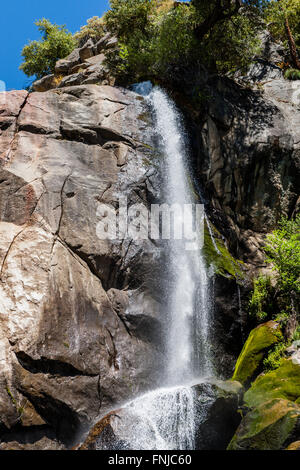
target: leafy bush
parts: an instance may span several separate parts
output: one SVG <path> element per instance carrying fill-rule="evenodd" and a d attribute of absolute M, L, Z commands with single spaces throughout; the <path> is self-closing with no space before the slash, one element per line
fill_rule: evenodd
<path fill-rule="evenodd" d="M 285 71 L 284 77 L 289 80 L 300 80 L 300 70 L 295 69 L 291 68 Z"/>
<path fill-rule="evenodd" d="M 297 313 L 299 305 L 300 283 L 300 215 L 298 215 L 295 220 L 290 220 L 282 218 L 277 229 L 267 236 L 265 249 L 266 255 L 266 260 L 272 267 L 275 273 L 272 286 L 270 278 L 262 276 L 258 277 L 254 282 L 254 290 L 249 305 L 249 313 L 260 321 L 268 319 L 275 319 L 281 322 L 284 327 L 287 323 L 291 314 L 298 322 Z"/>
<path fill-rule="evenodd" d="M 105 23 L 104 19 L 96 16 L 95 16 L 87 20 L 87 24 L 81 27 L 79 32 L 74 34 L 74 38 L 77 42 L 79 47 L 81 47 L 86 43 L 88 39 L 92 38 L 96 42 L 102 38 L 105 33 Z"/>
<path fill-rule="evenodd" d="M 265 371 L 270 371 L 276 369 L 280 366 L 282 359 L 283 359 L 285 350 L 286 350 L 287 344 L 283 342 L 280 342 L 273 347 L 263 362 L 263 367 Z"/>
<path fill-rule="evenodd" d="M 39 41 L 31 41 L 22 49 L 22 54 L 24 61 L 19 68 L 29 77 L 34 76 L 38 79 L 53 72 L 55 67 L 56 61 L 69 55 L 75 47 L 76 43 L 71 33 L 67 30 L 65 26 L 60 26 L 52 23 L 44 18 L 35 23 L 43 38 Z"/>
<path fill-rule="evenodd" d="M 256 317 L 256 320 L 263 321 L 269 316 L 271 309 L 272 301 L 271 303 L 272 293 L 272 286 L 270 277 L 264 276 L 259 276 L 254 282 L 254 289 L 249 304 L 249 310 L 251 315 Z"/>
<path fill-rule="evenodd" d="M 300 215 L 298 215 L 295 220 L 287 220 L 286 218 L 282 218 L 279 224 L 279 228 L 267 236 L 267 241 L 265 249 L 267 256 L 267 261 L 273 265 L 273 269 L 277 275 L 277 287 L 284 293 L 290 294 L 292 291 L 299 294 L 300 292 L 300 234 Z"/>

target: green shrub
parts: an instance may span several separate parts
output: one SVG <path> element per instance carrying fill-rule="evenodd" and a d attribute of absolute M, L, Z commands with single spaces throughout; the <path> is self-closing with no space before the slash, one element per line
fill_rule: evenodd
<path fill-rule="evenodd" d="M 56 61 L 69 55 L 75 47 L 76 43 L 71 33 L 63 26 L 53 24 L 47 19 L 43 18 L 35 23 L 42 35 L 42 39 L 38 41 L 30 41 L 28 45 L 24 46 L 22 54 L 24 61 L 19 68 L 29 77 L 34 76 L 38 79 L 53 72 L 55 67 Z"/>
<path fill-rule="evenodd" d="M 272 290 L 273 290 L 270 277 L 264 276 L 259 276 L 254 282 L 254 289 L 249 303 L 249 307 L 250 315 L 254 316 L 258 321 L 262 321 L 266 320 L 271 312 L 269 311 L 272 310 L 271 305 Z"/>
<path fill-rule="evenodd" d="M 291 68 L 285 71 L 284 77 L 289 80 L 300 80 L 300 70 L 295 69 Z"/>
<path fill-rule="evenodd" d="M 299 323 L 299 318 L 296 313 L 299 311 L 300 285 L 300 217 L 299 214 L 294 221 L 283 218 L 280 220 L 278 228 L 266 237 L 266 245 L 264 249 L 266 254 L 266 261 L 272 268 L 275 274 L 271 283 L 271 279 L 260 275 L 254 282 L 254 289 L 249 304 L 249 314 L 254 317 L 259 321 L 270 319 L 274 319 L 281 322 L 283 327 L 287 326 L 291 314 Z"/>
<path fill-rule="evenodd" d="M 283 217 L 279 223 L 279 228 L 267 236 L 267 241 L 265 249 L 267 256 L 267 261 L 273 266 L 273 270 L 276 272 L 277 284 L 277 288 L 281 290 L 283 294 L 289 294 L 293 292 L 300 295 L 300 215 L 298 215 L 295 220 L 289 220 Z"/>
<path fill-rule="evenodd" d="M 280 365 L 283 358 L 284 358 L 284 354 L 287 346 L 287 344 L 283 342 L 280 342 L 274 346 L 268 354 L 268 356 L 264 359 L 263 364 L 264 371 L 269 371 L 277 369 Z"/>

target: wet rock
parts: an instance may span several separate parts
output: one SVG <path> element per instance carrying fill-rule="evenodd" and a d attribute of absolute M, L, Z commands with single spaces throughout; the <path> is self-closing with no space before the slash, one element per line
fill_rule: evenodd
<path fill-rule="evenodd" d="M 112 411 L 98 422 L 92 429 L 83 444 L 75 450 L 100 450 L 98 449 L 107 450 L 124 450 L 128 448 L 128 442 L 121 440 L 115 435 L 114 430 L 114 422 L 122 419 L 123 413 L 124 415 L 124 410 L 120 409 L 121 410 Z"/>
<path fill-rule="evenodd" d="M 249 382 L 259 367 L 263 358 L 270 347 L 279 342 L 282 338 L 282 333 L 279 324 L 273 321 L 268 322 L 260 325 L 253 330 L 251 332 L 236 363 L 235 370 L 232 379 L 240 382 L 243 384 Z"/>
<path fill-rule="evenodd" d="M 197 396 L 196 403 L 196 450 L 220 450 L 225 449 L 230 441 L 232 436 L 240 422 L 241 417 L 238 411 L 239 404 L 241 400 L 243 389 L 242 385 L 236 381 L 223 381 L 215 379 L 208 379 L 205 382 L 194 387 Z"/>
<path fill-rule="evenodd" d="M 284 399 L 276 399 L 266 402 L 249 412 L 243 419 L 227 449 L 230 450 L 279 450 L 284 449 L 295 440 L 295 437 L 299 436 L 300 428 L 300 407 L 292 402 Z"/>

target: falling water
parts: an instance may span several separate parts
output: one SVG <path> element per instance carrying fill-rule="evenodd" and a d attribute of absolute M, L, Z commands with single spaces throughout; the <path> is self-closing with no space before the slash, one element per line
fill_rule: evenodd
<path fill-rule="evenodd" d="M 126 405 L 126 435 L 130 435 L 130 448 L 137 450 L 194 450 L 195 408 L 194 393 L 191 387 L 182 387 L 166 388 L 158 389 L 144 395 Z M 135 424 L 129 428 L 131 422 Z"/>
<path fill-rule="evenodd" d="M 191 380 L 197 376 L 202 377 L 211 373 L 210 366 L 208 344 L 209 324 L 208 320 L 209 306 L 209 280 L 207 276 L 205 263 L 202 254 L 200 231 L 195 238 L 195 250 L 191 251 L 187 250 L 187 239 L 177 240 L 171 239 L 169 245 L 169 262 L 168 269 L 170 281 L 169 290 L 169 322 L 168 335 L 166 339 L 167 347 L 167 360 L 166 380 L 171 383 L 180 385 Z M 159 88 L 155 87 L 149 97 L 155 114 L 156 124 L 156 132 L 160 138 L 162 152 L 165 157 L 165 171 L 166 175 L 165 188 L 165 199 L 168 204 L 179 204 L 182 209 L 185 204 L 196 204 L 193 188 L 189 182 L 188 155 L 188 148 L 180 114 L 173 103 L 164 91 Z M 174 224 L 183 224 L 179 214 Z"/>
<path fill-rule="evenodd" d="M 167 244 L 168 310 L 168 327 L 166 337 L 166 366 L 164 371 L 165 387 L 149 393 L 127 404 L 125 409 L 136 418 L 137 426 L 131 437 L 130 445 L 135 449 L 192 449 L 194 445 L 195 421 L 195 398 L 191 384 L 211 374 L 209 347 L 209 280 L 202 251 L 200 231 L 194 237 L 194 250 L 187 249 L 190 239 L 175 240 L 171 238 Z M 198 203 L 190 182 L 188 163 L 189 158 L 187 141 L 179 112 L 173 102 L 163 90 L 157 87 L 152 89 L 148 82 L 138 86 L 135 91 L 146 96 L 154 114 L 156 132 L 164 159 L 164 202 L 170 205 L 177 204 L 182 208 L 186 204 Z M 173 231 L 185 220 L 181 211 L 174 220 Z"/>

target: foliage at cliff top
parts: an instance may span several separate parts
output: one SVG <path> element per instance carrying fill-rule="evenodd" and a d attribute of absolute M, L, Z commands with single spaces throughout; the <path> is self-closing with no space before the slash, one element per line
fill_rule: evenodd
<path fill-rule="evenodd" d="M 211 72 L 226 74 L 246 69 L 260 49 L 259 33 L 267 24 L 274 37 L 289 45 L 294 68 L 298 69 L 296 48 L 300 41 L 300 0 L 211 0 L 196 0 L 177 2 L 170 0 L 110 0 L 111 9 L 101 18 L 95 16 L 89 19 L 74 36 L 63 26 L 56 25 L 45 19 L 39 20 L 36 24 L 42 34 L 41 41 L 32 41 L 23 48 L 22 54 L 24 61 L 20 68 L 29 76 L 40 78 L 54 71 L 56 61 L 67 56 L 76 47 L 80 47 L 91 37 L 96 43 L 107 30 L 118 36 L 119 48 L 108 54 L 107 63 L 114 75 L 126 84 L 147 79 L 169 82 L 181 81 L 182 73 L 194 72 L 195 67 L 204 65 Z M 290 78 L 294 78 L 296 74 L 290 74 Z"/>
<path fill-rule="evenodd" d="M 57 60 L 65 57 L 72 52 L 76 44 L 76 42 L 72 34 L 68 31 L 64 25 L 60 26 L 52 23 L 44 18 L 39 20 L 35 23 L 42 35 L 42 39 L 39 41 L 30 41 L 28 45 L 25 45 L 22 51 L 22 56 L 25 61 L 21 64 L 20 68 L 28 77 L 35 76 L 39 79 L 48 74 L 53 72 Z"/>
<path fill-rule="evenodd" d="M 220 1 L 204 1 L 176 2 L 153 0 L 111 0 L 111 8 L 105 16 L 107 28 L 119 38 L 120 50 L 111 54 L 108 61 L 112 71 L 126 81 L 137 81 L 148 79 L 170 81 L 175 76 L 179 77 L 183 69 L 187 70 L 198 64 L 204 64 L 208 69 L 221 73 L 231 72 L 239 68 L 245 68 L 258 50 L 259 42 L 257 33 L 260 27 L 258 1 L 249 1 L 244 4 L 243 15 L 236 6 L 242 2 Z"/>

